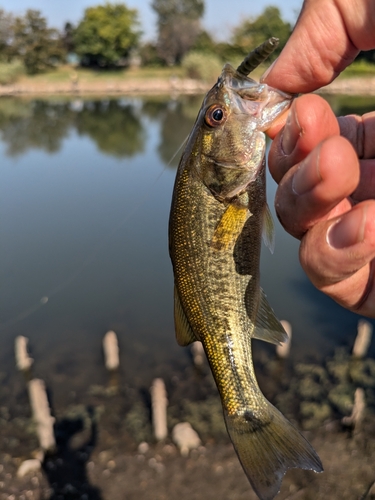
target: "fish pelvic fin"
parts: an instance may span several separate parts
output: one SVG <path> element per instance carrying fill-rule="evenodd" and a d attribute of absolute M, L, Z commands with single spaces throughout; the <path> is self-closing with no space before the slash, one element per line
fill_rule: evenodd
<path fill-rule="evenodd" d="M 174 291 L 174 314 L 175 330 L 177 343 L 181 346 L 186 346 L 197 340 L 199 340 L 193 331 L 183 309 L 177 289 L 175 286 Z"/>
<path fill-rule="evenodd" d="M 245 412 L 241 415 L 229 415 L 224 412 L 227 429 L 240 462 L 249 481 L 260 500 L 272 500 L 280 490 L 282 479 L 287 470 L 291 468 L 298 468 L 322 472 L 323 468 L 320 460 L 314 449 L 292 424 L 272 405 L 267 401 L 265 417 L 257 418 L 251 410 Z"/>

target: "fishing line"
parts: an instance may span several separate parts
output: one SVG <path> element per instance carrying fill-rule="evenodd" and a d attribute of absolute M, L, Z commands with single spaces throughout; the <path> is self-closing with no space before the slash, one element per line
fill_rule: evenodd
<path fill-rule="evenodd" d="M 137 212 L 150 196 L 152 190 L 158 182 L 177 155 L 186 143 L 189 137 L 187 136 L 177 150 L 152 183 L 141 198 L 139 198 L 137 202 L 127 214 L 107 235 L 103 240 L 103 242 L 96 245 L 93 250 L 77 269 L 71 273 L 55 287 L 50 289 L 39 301 L 24 310 L 16 316 L 0 324 L 0 331 L 8 328 L 25 319 L 37 311 L 48 303 L 49 299 L 65 289 L 77 279 L 81 275 L 84 270 L 94 262 L 98 255 L 108 244 L 108 240 L 112 238 Z"/>

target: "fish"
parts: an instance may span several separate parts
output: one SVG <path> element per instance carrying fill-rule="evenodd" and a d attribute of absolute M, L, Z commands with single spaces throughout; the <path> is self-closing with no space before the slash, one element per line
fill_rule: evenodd
<path fill-rule="evenodd" d="M 260 256 L 262 236 L 269 247 L 273 248 L 273 221 L 266 201 L 265 132 L 277 117 L 288 109 L 294 97 L 252 79 L 248 75 L 274 48 L 277 42 L 274 37 L 252 51 L 236 70 L 227 62 L 214 86 L 206 94 L 178 166 L 173 193 L 169 221 L 169 249 L 174 275 L 174 317 L 177 342 L 184 347 L 197 340 L 202 343 L 220 395 L 227 430 L 245 474 L 260 500 L 272 500 L 279 492 L 284 474 L 290 468 L 301 468 L 321 472 L 323 468 L 317 453 L 297 429 L 265 398 L 258 385 L 253 367 L 251 339 L 254 338 L 277 344 L 287 341 L 287 335 L 268 302 L 260 284 Z"/>

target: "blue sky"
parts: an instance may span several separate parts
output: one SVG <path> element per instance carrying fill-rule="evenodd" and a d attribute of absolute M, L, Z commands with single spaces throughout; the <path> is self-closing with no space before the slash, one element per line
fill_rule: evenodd
<path fill-rule="evenodd" d="M 226 39 L 230 34 L 231 28 L 239 24 L 242 19 L 259 15 L 267 5 L 275 5 L 279 7 L 285 20 L 294 22 L 302 4 L 302 0 L 247 0 L 205 0 L 206 12 L 203 20 L 205 28 L 218 39 Z M 76 24 L 82 16 L 85 8 L 105 2 L 96 0 L 1 0 L 0 8 L 18 14 L 23 14 L 29 8 L 40 10 L 47 18 L 51 26 L 61 29 L 67 20 Z M 149 40 L 155 37 L 155 27 L 156 17 L 150 6 L 152 0 L 125 0 L 124 2 L 128 7 L 135 8 L 139 11 L 139 16 L 145 39 Z"/>

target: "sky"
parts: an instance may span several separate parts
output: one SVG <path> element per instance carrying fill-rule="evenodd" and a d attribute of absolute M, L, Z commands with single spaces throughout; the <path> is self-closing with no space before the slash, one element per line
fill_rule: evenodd
<path fill-rule="evenodd" d="M 232 28 L 238 25 L 243 19 L 259 15 L 267 5 L 274 5 L 279 7 L 284 20 L 294 23 L 302 4 L 302 0 L 205 0 L 205 14 L 203 20 L 204 27 L 218 40 L 224 40 L 229 38 Z M 106 2 L 98 0 L 1 0 L 0 8 L 18 15 L 22 15 L 29 8 L 40 10 L 47 19 L 50 26 L 61 29 L 68 20 L 75 24 L 82 18 L 85 8 Z M 144 40 L 153 40 L 156 36 L 156 17 L 151 7 L 151 0 L 123 0 L 127 7 L 138 9 Z M 114 3 L 122 0 L 110 0 Z"/>

